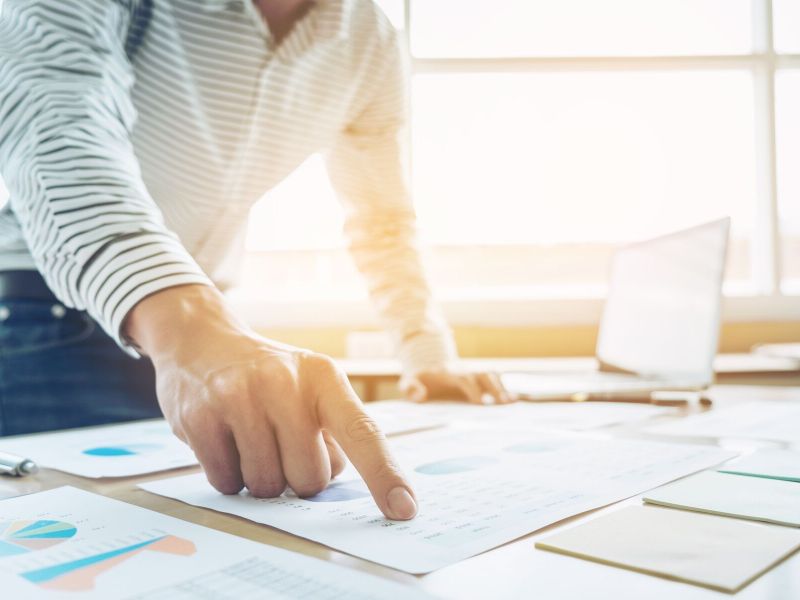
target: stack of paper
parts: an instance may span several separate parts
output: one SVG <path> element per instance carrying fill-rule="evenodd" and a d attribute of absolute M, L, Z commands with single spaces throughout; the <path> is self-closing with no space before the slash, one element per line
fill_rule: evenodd
<path fill-rule="evenodd" d="M 735 593 L 800 547 L 800 531 L 728 518 L 646 506 L 635 506 L 616 511 L 546 537 L 535 544 L 540 548 L 666 578 L 695 584 L 726 592 Z"/>
<path fill-rule="evenodd" d="M 800 452 L 774 449 L 764 449 L 724 465 L 718 469 L 720 472 L 789 481 L 800 483 Z"/>
<path fill-rule="evenodd" d="M 750 477 L 707 471 L 681 480 L 648 492 L 644 496 L 645 502 L 671 507 L 768 522 L 787 526 L 800 527 L 800 485 L 792 482 Z"/>

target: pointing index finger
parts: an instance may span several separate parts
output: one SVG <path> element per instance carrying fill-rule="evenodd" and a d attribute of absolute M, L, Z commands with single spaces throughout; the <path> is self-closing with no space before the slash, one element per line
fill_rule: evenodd
<path fill-rule="evenodd" d="M 385 437 L 374 420 L 364 410 L 360 400 L 355 393 L 346 378 L 330 360 L 326 358 L 328 365 L 311 377 L 315 387 L 318 417 L 321 425 L 331 433 L 364 479 L 378 506 L 389 519 L 406 520 L 413 518 L 417 512 L 417 506 L 413 490 L 390 453 Z"/>

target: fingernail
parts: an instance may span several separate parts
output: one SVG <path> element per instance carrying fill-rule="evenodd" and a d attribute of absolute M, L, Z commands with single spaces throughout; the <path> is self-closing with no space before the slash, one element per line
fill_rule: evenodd
<path fill-rule="evenodd" d="M 417 505 L 410 493 L 404 487 L 396 487 L 389 492 L 387 496 L 387 500 L 392 517 L 399 520 L 405 520 L 413 518 L 416 514 L 417 510 Z"/>

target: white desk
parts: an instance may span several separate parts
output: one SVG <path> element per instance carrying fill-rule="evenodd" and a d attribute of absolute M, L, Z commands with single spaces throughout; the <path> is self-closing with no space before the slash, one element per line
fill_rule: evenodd
<path fill-rule="evenodd" d="M 21 479 L 0 479 L 0 497 L 32 492 L 68 484 L 113 497 L 177 517 L 261 542 L 289 549 L 424 589 L 443 598 L 462 599 L 510 599 L 653 600 L 719 600 L 732 597 L 738 600 L 800 600 L 800 553 L 794 555 L 735 596 L 556 554 L 533 548 L 536 538 L 555 530 L 559 524 L 475 557 L 424 576 L 414 577 L 349 556 L 269 527 L 258 525 L 239 518 L 191 506 L 136 489 L 137 482 L 176 475 L 176 472 L 114 481 L 94 481 L 45 470 L 33 477 Z M 771 387 L 719 386 L 709 391 L 717 407 L 757 399 L 800 402 L 800 388 Z M 612 435 L 649 438 L 636 427 L 622 426 L 604 430 Z M 741 448 L 753 442 L 725 440 L 722 445 Z M 593 518 L 602 510 L 569 520 Z M 177 471 L 182 474 L 198 470 L 191 468 Z M 613 510 L 617 505 L 603 510 Z"/>

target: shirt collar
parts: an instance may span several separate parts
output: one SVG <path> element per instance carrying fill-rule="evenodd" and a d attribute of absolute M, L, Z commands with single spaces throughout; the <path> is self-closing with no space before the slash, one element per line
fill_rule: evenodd
<path fill-rule="evenodd" d="M 316 0 L 315 5 L 310 8 L 309 12 L 296 23 L 290 32 L 277 48 L 277 52 L 283 59 L 291 60 L 299 56 L 319 42 L 334 40 L 344 40 L 348 37 L 350 17 L 354 8 L 353 4 L 355 0 Z M 272 36 L 252 0 L 200 0 L 200 7 L 207 12 L 219 12 L 225 10 L 246 11 L 250 13 L 259 21 L 258 25 L 270 45 Z"/>

